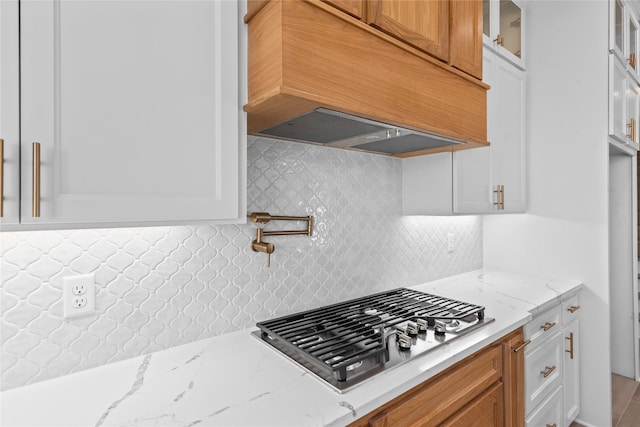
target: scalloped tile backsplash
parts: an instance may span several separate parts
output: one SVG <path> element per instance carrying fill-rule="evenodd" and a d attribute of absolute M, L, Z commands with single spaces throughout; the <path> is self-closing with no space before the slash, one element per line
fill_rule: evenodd
<path fill-rule="evenodd" d="M 268 269 L 265 255 L 252 252 L 249 245 L 255 234 L 254 225 L 208 225 L 0 233 L 1 383 L 5 390 L 251 326 L 258 321 L 400 286 L 412 285 L 482 267 L 482 221 L 480 217 L 401 217 L 401 160 L 384 156 L 250 137 L 248 145 L 248 210 L 290 215 L 315 215 L 315 235 L 268 238 L 277 247 Z M 80 318 L 62 319 L 61 287 L 64 276 L 94 273 L 96 280 L 96 314 Z M 448 234 L 455 234 L 456 251 L 447 252 Z M 268 224 L 269 229 L 279 226 L 300 227 L 301 223 Z"/>

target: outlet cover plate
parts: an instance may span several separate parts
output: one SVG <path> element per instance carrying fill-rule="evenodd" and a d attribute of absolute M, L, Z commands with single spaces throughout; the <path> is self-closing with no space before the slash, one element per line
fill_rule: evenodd
<path fill-rule="evenodd" d="M 63 317 L 68 318 L 82 316 L 89 314 L 95 313 L 95 278 L 93 274 L 88 275 L 69 276 L 63 278 Z M 78 304 L 76 300 L 85 298 L 86 304 Z"/>

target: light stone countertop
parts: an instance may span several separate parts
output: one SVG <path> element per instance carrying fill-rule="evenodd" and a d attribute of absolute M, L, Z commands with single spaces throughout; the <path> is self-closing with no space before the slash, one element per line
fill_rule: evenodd
<path fill-rule="evenodd" d="M 475 332 L 457 339 L 394 369 L 385 372 L 343 394 L 337 393 L 305 370 L 250 334 L 253 328 L 203 340 L 0 393 L 0 426 L 137 426 L 343 426 L 353 421 L 529 321 L 534 314 L 579 291 L 582 285 L 579 281 L 552 281 L 503 272 L 478 270 L 416 286 L 415 289 L 484 306 L 486 316 L 497 319 Z"/>

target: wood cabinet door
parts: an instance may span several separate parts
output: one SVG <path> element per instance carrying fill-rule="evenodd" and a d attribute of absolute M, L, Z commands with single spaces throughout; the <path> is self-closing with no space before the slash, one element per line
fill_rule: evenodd
<path fill-rule="evenodd" d="M 450 419 L 443 423 L 440 427 L 500 427 L 504 426 L 503 383 L 497 383 L 461 410 Z"/>
<path fill-rule="evenodd" d="M 240 217 L 240 123 L 238 56 L 238 6 L 236 2 L 204 1 L 146 1 L 112 2 L 53 1 L 49 2 L 24 2 L 21 6 L 21 103 L 23 223 L 110 224 L 206 220 L 238 221 Z M 31 218 L 31 155 L 33 142 L 40 142 L 41 152 L 41 218 Z"/>
<path fill-rule="evenodd" d="M 449 62 L 449 14 L 450 0 L 419 1 L 399 0 L 370 0 L 368 3 L 367 22 L 383 31 L 400 39 L 446 62 Z"/>
<path fill-rule="evenodd" d="M 483 2 L 480 0 L 457 0 L 450 2 L 450 14 L 451 18 L 450 23 L 450 65 L 459 69 L 479 79 L 482 79 L 483 45 L 482 27 L 483 7 Z"/>

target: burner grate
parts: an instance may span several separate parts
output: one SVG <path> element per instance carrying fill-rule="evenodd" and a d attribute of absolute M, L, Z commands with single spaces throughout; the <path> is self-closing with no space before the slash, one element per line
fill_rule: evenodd
<path fill-rule="evenodd" d="M 424 319 L 432 324 L 434 320 L 463 320 L 473 318 L 481 321 L 484 317 L 484 307 L 404 288 L 393 290 L 320 308 L 257 323 L 262 339 L 292 357 L 316 368 L 333 377 L 338 381 L 345 381 L 349 372 L 366 361 L 369 367 L 384 364 L 389 356 L 387 350 L 387 339 L 391 331 L 404 322 Z"/>

